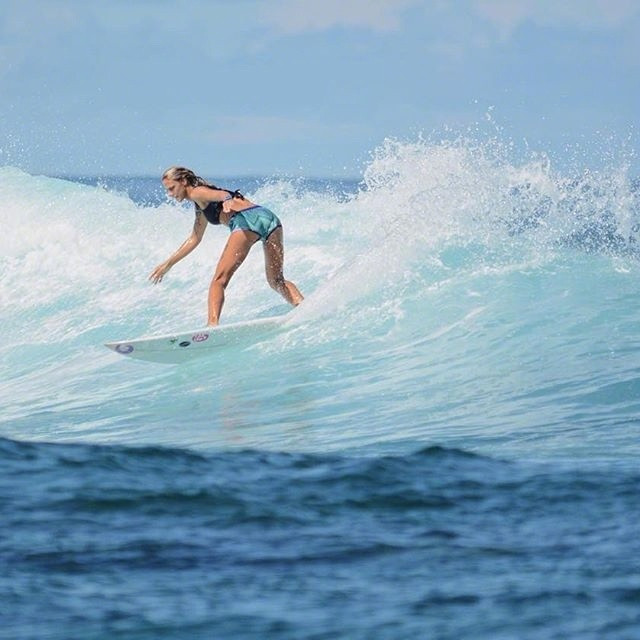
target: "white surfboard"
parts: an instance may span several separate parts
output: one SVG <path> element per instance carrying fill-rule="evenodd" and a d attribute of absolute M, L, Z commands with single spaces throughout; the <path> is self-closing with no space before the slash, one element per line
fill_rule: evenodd
<path fill-rule="evenodd" d="M 117 353 L 138 359 L 164 363 L 179 363 L 196 357 L 214 353 L 228 346 L 241 345 L 249 345 L 275 331 L 284 324 L 285 316 L 276 316 L 251 320 L 165 335 L 143 337 L 127 340 L 109 342 L 104 345 Z"/>

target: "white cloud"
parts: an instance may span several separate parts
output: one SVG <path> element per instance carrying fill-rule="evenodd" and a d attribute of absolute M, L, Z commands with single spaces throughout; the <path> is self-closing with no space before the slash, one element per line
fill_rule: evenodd
<path fill-rule="evenodd" d="M 431 0 L 272 0 L 262 12 L 263 21 L 283 34 L 325 31 L 335 28 L 359 28 L 377 32 L 389 32 L 401 29 L 403 14 L 409 8 L 421 8 L 425 19 L 429 22 L 436 21 L 444 27 L 450 23 L 457 24 L 459 17 L 471 10 L 471 14 L 483 18 L 497 30 L 502 39 L 507 39 L 522 24 L 529 21 L 542 26 L 554 26 L 593 30 L 607 30 L 623 27 L 630 18 L 640 17 L 640 1 L 633 0 L 458 0 L 454 3 Z"/>
<path fill-rule="evenodd" d="M 312 31 L 322 31 L 338 27 L 353 27 L 382 32 L 399 30 L 401 23 L 401 14 L 406 8 L 421 4 L 424 0 L 281 0 L 271 2 L 263 14 L 264 20 L 285 35 Z"/>
<path fill-rule="evenodd" d="M 503 38 L 507 38 L 522 24 L 529 21 L 544 26 L 570 27 L 588 30 L 606 30 L 619 28 L 632 18 L 640 16 L 640 3 L 636 0 L 583 0 L 579 2 L 572 0 L 471 0 L 471 5 L 476 13 L 490 22 L 497 28 Z"/>

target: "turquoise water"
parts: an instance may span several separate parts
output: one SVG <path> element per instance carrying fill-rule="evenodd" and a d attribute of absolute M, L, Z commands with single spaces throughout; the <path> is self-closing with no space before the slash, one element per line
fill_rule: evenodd
<path fill-rule="evenodd" d="M 3 458 L 0 497 L 6 516 L 2 536 L 8 571 L 0 581 L 0 601 L 10 603 L 2 638 L 112 637 L 435 638 L 633 638 L 640 634 L 638 536 L 640 421 L 638 310 L 638 184 L 620 167 L 566 177 L 539 159 L 517 164 L 491 145 L 476 143 L 388 143 L 376 150 L 360 181 L 214 179 L 275 210 L 285 223 L 286 273 L 307 296 L 281 334 L 180 366 L 138 362 L 113 354 L 102 345 L 109 340 L 192 328 L 205 323 L 207 284 L 226 237 L 224 228 L 209 228 L 201 246 L 155 287 L 147 275 L 189 235 L 194 212 L 164 200 L 157 179 L 64 179 L 30 175 L 11 167 L 0 168 L 0 297 L 5 338 L 0 346 L 0 431 Z M 265 283 L 260 248 L 256 247 L 228 288 L 223 322 L 284 313 L 289 310 Z M 53 600 L 56 612 L 37 613 Z"/>

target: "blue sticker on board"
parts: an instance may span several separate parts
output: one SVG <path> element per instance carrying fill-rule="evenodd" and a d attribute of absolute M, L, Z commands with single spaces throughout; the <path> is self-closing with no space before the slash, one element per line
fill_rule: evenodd
<path fill-rule="evenodd" d="M 127 344 L 118 344 L 115 349 L 117 353 L 123 354 L 127 354 L 131 353 L 134 349 L 133 345 Z"/>

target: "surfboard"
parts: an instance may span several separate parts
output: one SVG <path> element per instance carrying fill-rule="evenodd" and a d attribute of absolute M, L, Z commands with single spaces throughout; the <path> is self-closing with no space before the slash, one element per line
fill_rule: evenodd
<path fill-rule="evenodd" d="M 209 355 L 221 351 L 227 347 L 237 345 L 251 345 L 284 325 L 285 316 L 273 317 L 261 318 L 213 327 L 207 327 L 189 331 L 181 331 L 177 333 L 108 342 L 105 346 L 117 353 L 137 359 L 163 363 L 177 363 L 186 361 L 195 357 Z"/>

